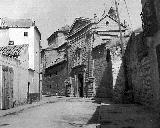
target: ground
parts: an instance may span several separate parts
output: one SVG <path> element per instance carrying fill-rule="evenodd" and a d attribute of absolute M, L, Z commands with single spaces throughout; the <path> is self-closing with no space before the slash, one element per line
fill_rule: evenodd
<path fill-rule="evenodd" d="M 160 118 L 159 114 L 151 109 L 150 109 L 145 106 L 143 106 L 135 104 L 114 104 L 109 102 L 105 102 L 107 103 L 101 104 L 99 115 L 100 115 L 100 120 L 101 128 L 160 128 L 160 124 L 159 122 Z"/>
<path fill-rule="evenodd" d="M 61 99 L 54 100 L 46 103 L 39 106 L 35 106 L 31 108 L 20 111 L 0 117 L 0 128 L 81 128 L 79 127 L 88 128 L 160 128 L 159 122 L 160 118 L 159 119 L 159 114 L 152 111 L 143 106 L 132 104 L 114 104 L 108 100 L 96 99 L 97 100 L 82 98 L 59 98 Z"/>
<path fill-rule="evenodd" d="M 69 99 L 65 100 L 61 99 L 61 100 L 51 103 L 53 102 L 39 106 L 29 109 L 10 115 L 5 116 L 0 118 L 0 128 L 2 127 L 7 128 L 69 128 L 86 127 L 92 127 L 94 124 L 89 120 L 92 119 L 93 112 L 95 112 L 98 105 L 99 104 L 93 103 L 92 104 L 91 100 L 83 99 Z"/>

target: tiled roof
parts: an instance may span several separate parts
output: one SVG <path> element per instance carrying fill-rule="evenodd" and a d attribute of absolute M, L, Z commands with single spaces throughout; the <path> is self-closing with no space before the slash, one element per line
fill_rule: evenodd
<path fill-rule="evenodd" d="M 3 55 L 11 57 L 16 57 L 16 58 L 20 56 L 21 52 L 26 48 L 28 48 L 29 45 L 28 44 L 24 44 L 22 45 L 14 45 L 10 46 L 0 47 L 0 53 Z"/>
<path fill-rule="evenodd" d="M 58 54 L 54 61 L 47 67 L 46 68 L 57 65 L 58 64 L 64 61 L 66 61 L 65 53 L 64 52 L 60 52 L 62 53 Z"/>
<path fill-rule="evenodd" d="M 1 18 L 3 26 L 8 27 L 29 27 L 33 26 L 34 23 L 33 22 L 31 19 L 15 19 L 5 18 Z"/>
<path fill-rule="evenodd" d="M 48 41 L 53 37 L 57 35 L 57 34 L 61 32 L 62 33 L 65 35 L 68 35 L 70 28 L 70 26 L 66 25 L 63 27 L 62 27 L 56 31 L 47 39 Z"/>

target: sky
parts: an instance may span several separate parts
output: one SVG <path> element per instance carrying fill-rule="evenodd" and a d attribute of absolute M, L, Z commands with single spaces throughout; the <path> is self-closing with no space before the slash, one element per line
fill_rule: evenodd
<path fill-rule="evenodd" d="M 112 5 L 114 8 L 114 0 L 0 0 L 0 17 L 5 17 L 17 19 L 21 18 L 25 18 L 34 20 L 42 35 L 42 46 L 43 48 L 47 47 L 47 40 L 46 40 L 53 32 L 67 24 L 70 25 L 74 22 L 74 19 L 80 17 L 93 18 L 94 14 L 96 13 L 98 17 L 101 17 L 105 9 L 107 12 L 108 10 Z M 142 9 L 140 0 L 126 0 L 127 5 L 126 9 L 126 6 L 124 0 L 117 0 L 119 4 L 119 10 L 121 21 L 125 19 L 130 26 L 133 30 L 138 28 L 141 27 L 141 21 L 140 14 Z M 128 12 L 127 14 L 127 8 L 129 8 L 128 9 L 129 14 Z"/>

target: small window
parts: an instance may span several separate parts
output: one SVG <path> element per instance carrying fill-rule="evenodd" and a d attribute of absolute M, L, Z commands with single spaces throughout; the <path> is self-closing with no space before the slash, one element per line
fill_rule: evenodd
<path fill-rule="evenodd" d="M 8 45 L 14 45 L 14 41 L 9 41 Z"/>
<path fill-rule="evenodd" d="M 24 32 L 24 36 L 28 36 L 28 32 Z"/>
<path fill-rule="evenodd" d="M 106 26 L 110 25 L 109 24 L 108 20 L 107 22 L 106 20 Z"/>

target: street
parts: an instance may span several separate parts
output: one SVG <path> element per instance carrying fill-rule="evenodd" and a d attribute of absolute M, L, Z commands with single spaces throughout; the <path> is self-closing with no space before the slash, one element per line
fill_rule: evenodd
<path fill-rule="evenodd" d="M 159 128 L 160 124 L 159 123 L 159 114 L 143 106 L 135 104 L 115 104 L 111 101 L 108 99 L 99 99 L 93 100 L 85 98 L 65 97 L 58 98 L 54 97 L 49 97 L 48 102 L 47 102 L 43 104 L 31 107 L 27 109 L 27 108 L 22 109 L 19 111 L 14 112 L 0 117 L 0 128 L 81 128 L 79 127 L 88 128 L 145 128 Z"/>
<path fill-rule="evenodd" d="M 5 116 L 0 118 L 0 128 L 47 128 L 65 128 L 88 127 L 94 127 L 96 122 L 98 119 L 94 117 L 94 120 L 92 120 L 92 117 L 97 108 L 98 104 L 94 103 L 91 102 L 91 100 L 83 99 L 71 99 L 63 100 L 63 99 L 56 102 L 50 103 L 35 107 L 30 109 L 24 110 L 20 112 Z M 95 123 L 94 121 L 95 119 Z"/>

